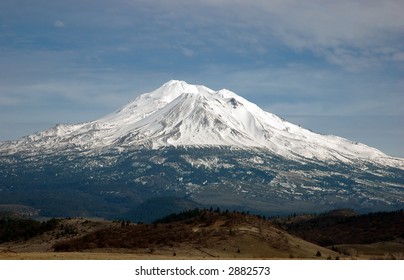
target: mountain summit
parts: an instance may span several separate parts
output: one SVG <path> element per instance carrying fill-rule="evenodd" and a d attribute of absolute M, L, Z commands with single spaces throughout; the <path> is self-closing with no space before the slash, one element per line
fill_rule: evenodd
<path fill-rule="evenodd" d="M 51 150 L 57 150 L 69 148 L 79 149 L 88 149 L 116 147 L 145 147 L 154 149 L 167 146 L 188 146 L 234 147 L 244 149 L 258 148 L 268 150 L 273 153 L 291 159 L 318 160 L 322 161 L 351 163 L 357 161 L 368 161 L 399 168 L 404 169 L 404 160 L 390 157 L 376 149 L 332 135 L 320 135 L 286 121 L 273 114 L 266 112 L 257 106 L 238 95 L 226 89 L 216 91 L 200 85 L 190 85 L 183 81 L 171 80 L 150 93 L 144 93 L 114 113 L 95 121 L 73 125 L 58 125 L 46 131 L 25 137 L 17 141 L 3 143 L 0 147 L 0 153 L 22 151 L 35 152 L 37 148 Z"/>

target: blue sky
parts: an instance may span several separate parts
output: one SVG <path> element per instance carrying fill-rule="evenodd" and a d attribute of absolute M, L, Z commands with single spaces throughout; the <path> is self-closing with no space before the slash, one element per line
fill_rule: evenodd
<path fill-rule="evenodd" d="M 337 135 L 373 146 L 390 155 L 404 157 L 404 2 L 400 0 L 342 0 L 338 1 L 318 0 L 270 0 L 266 1 L 216 0 L 172 0 L 168 1 L 138 0 L 71 0 L 67 1 L 49 0 L 0 0 L 0 140 L 11 140 L 33 132 L 46 129 L 57 123 L 74 123 L 94 120 L 117 109 L 141 93 L 151 91 L 170 79 L 184 80 L 189 83 L 202 84 L 216 90 L 227 88 L 257 104 L 264 109 L 317 132 Z"/>

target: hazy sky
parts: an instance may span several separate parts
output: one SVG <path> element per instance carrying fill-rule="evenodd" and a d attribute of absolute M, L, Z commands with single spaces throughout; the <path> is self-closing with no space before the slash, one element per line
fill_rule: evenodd
<path fill-rule="evenodd" d="M 57 123 L 74 123 L 94 120 L 119 108 L 141 93 L 151 91 L 171 79 L 185 80 L 189 83 L 202 84 L 216 90 L 227 88 L 255 103 L 264 109 L 317 132 L 337 135 L 373 146 L 391 155 L 404 157 L 404 1 L 400 0 L 267 0 L 263 1 L 249 0 L 167 0 L 163 1 L 143 0 L 0 0 L 0 140 L 15 139 L 27 134 L 48 128 Z"/>

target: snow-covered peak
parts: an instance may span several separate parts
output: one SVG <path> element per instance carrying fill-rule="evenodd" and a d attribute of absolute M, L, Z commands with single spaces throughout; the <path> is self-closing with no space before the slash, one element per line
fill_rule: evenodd
<path fill-rule="evenodd" d="M 183 81 L 173 80 L 171 80 L 159 88 L 152 92 L 148 94 L 145 94 L 145 97 L 148 98 L 158 99 L 162 101 L 168 103 L 172 101 L 180 95 L 184 93 L 195 93 L 195 94 L 199 93 L 200 89 L 195 85 L 190 85 Z"/>
<path fill-rule="evenodd" d="M 193 85 L 189 84 L 184 81 L 174 80 L 170 80 L 164 84 L 159 88 L 149 93 L 143 94 L 143 98 L 148 98 L 157 99 L 162 101 L 168 103 L 172 101 L 180 95 L 186 93 L 200 94 L 204 94 L 208 93 L 210 94 L 214 93 L 214 91 L 204 86 L 200 85 Z"/>
<path fill-rule="evenodd" d="M 404 160 L 390 157 L 376 149 L 338 137 L 317 134 L 286 121 L 273 114 L 267 112 L 235 93 L 225 89 L 215 91 L 201 85 L 192 85 L 183 81 L 171 80 L 164 84 L 159 88 L 151 92 L 142 94 L 117 111 L 96 121 L 74 125 L 59 125 L 46 131 L 25 137 L 19 140 L 0 144 L 0 152 L 33 151 L 40 149 L 64 149 L 73 147 L 85 149 L 118 147 L 122 148 L 137 147 L 146 147 L 157 148 L 167 146 L 229 146 L 244 149 L 260 148 L 288 158 L 297 159 L 352 163 L 358 161 L 369 161 L 381 164 L 398 167 L 404 169 Z"/>
<path fill-rule="evenodd" d="M 214 91 L 206 87 L 198 85 L 190 85 L 184 81 L 174 80 L 170 80 L 157 89 L 151 92 L 142 94 L 117 111 L 101 119 L 101 121 L 108 122 L 135 122 L 149 115 L 162 108 L 174 100 L 182 94 L 191 93 L 197 94 L 201 93 L 213 93 Z"/>

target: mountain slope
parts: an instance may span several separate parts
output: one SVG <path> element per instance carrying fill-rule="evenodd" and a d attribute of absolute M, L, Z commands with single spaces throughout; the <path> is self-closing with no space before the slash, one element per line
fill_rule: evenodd
<path fill-rule="evenodd" d="M 379 150 L 335 136 L 317 134 L 286 121 L 270 113 L 264 111 L 254 104 L 227 90 L 214 91 L 204 86 L 190 85 L 182 81 L 169 81 L 159 88 L 152 92 L 143 94 L 116 112 L 96 121 L 74 125 L 58 125 L 46 131 L 34 134 L 16 141 L 1 143 L 0 148 L 0 153 L 29 152 L 36 152 L 38 149 L 52 151 L 71 149 L 83 150 L 99 148 L 103 149 L 113 147 L 145 147 L 155 149 L 166 146 L 226 146 L 244 149 L 258 148 L 264 149 L 287 158 L 297 159 L 352 163 L 358 161 L 367 161 L 404 169 L 404 160 L 387 156 Z"/>

